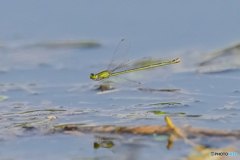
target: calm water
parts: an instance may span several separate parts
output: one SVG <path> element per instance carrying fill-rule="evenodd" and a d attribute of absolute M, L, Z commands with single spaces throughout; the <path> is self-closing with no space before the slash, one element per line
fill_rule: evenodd
<path fill-rule="evenodd" d="M 54 134 L 48 134 L 54 126 L 69 123 L 80 123 L 88 125 L 165 125 L 164 115 L 153 114 L 155 110 L 169 113 L 174 124 L 178 126 L 189 125 L 195 127 L 221 129 L 239 130 L 240 98 L 239 86 L 240 78 L 240 70 L 236 68 L 205 74 L 198 74 L 196 70 L 201 56 L 206 52 L 227 46 L 240 40 L 239 1 L 204 1 L 194 2 L 189 0 L 177 2 L 154 1 L 150 2 L 128 1 L 94 1 L 36 1 L 15 2 L 11 1 L 0 3 L 0 94 L 5 100 L 0 101 L 0 159 L 124 159 L 143 159 L 154 158 L 173 159 L 186 157 L 193 149 L 182 141 L 177 141 L 170 150 L 166 148 L 167 142 L 166 138 L 161 140 L 153 136 L 119 135 L 103 135 L 91 134 L 75 135 L 58 133 Z M 98 94 L 102 92 L 93 89 L 95 84 L 89 78 L 89 74 L 99 72 L 107 68 L 118 42 L 123 38 L 128 38 L 131 42 L 130 59 L 134 59 L 149 56 L 156 58 L 181 58 L 181 63 L 144 72 L 133 73 L 125 76 L 142 81 L 142 86 L 118 86 L 119 91 L 106 94 Z M 62 46 L 48 47 L 49 42 L 69 41 L 72 40 L 89 40 L 99 43 L 100 46 L 90 47 Z M 233 146 L 239 151 L 239 142 L 215 138 L 200 139 L 198 143 L 213 147 L 225 147 L 229 145 Z M 138 90 L 138 88 L 169 89 L 180 89 L 175 92 L 151 92 Z M 104 138 L 106 144 L 112 144 L 110 148 L 102 146 L 97 149 L 93 144 Z M 37 129 L 26 131 L 22 126 L 33 126 Z M 179 103 L 174 105 L 153 105 L 159 103 L 167 103 L 174 102 Z M 56 120 L 47 120 L 47 116 L 57 116 Z M 55 108 L 55 112 L 49 111 Z M 35 112 L 25 112 L 39 110 Z M 220 60 L 225 61 L 224 57 Z"/>

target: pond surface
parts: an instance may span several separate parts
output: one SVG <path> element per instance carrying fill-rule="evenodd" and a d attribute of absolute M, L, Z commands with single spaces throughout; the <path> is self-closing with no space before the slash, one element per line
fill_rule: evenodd
<path fill-rule="evenodd" d="M 234 54 L 226 54 L 213 59 L 208 65 L 199 66 L 208 52 L 226 47 L 240 40 L 239 1 L 201 1 L 167 2 L 159 1 L 145 2 L 133 1 L 109 2 L 68 1 L 50 1 L 2 2 L 0 9 L 0 136 L 0 159 L 107 159 L 179 159 L 186 158 L 194 149 L 183 141 L 176 141 L 171 149 L 167 149 L 167 138 L 159 135 L 101 134 L 67 134 L 51 132 L 54 127 L 66 124 L 77 124 L 85 126 L 111 125 L 124 126 L 165 125 L 164 116 L 168 115 L 176 126 L 188 125 L 197 128 L 208 128 L 226 130 L 240 130 L 240 84 L 240 66 L 237 60 L 240 56 L 239 49 L 234 50 Z M 138 85 L 124 83 L 116 87 L 110 92 L 97 90 L 95 86 L 100 84 L 89 79 L 90 73 L 97 73 L 106 69 L 121 38 L 128 38 L 131 42 L 131 47 L 129 51 L 129 59 L 135 59 L 151 55 L 152 59 L 163 58 L 171 59 L 180 58 L 180 63 L 149 70 L 136 72 L 122 76 L 142 83 Z M 232 140 L 215 137 L 204 137 L 196 143 L 214 148 L 233 146 L 239 152 L 239 139 Z"/>

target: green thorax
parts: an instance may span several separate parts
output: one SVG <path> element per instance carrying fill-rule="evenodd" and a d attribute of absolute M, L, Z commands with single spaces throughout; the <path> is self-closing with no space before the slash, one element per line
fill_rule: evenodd
<path fill-rule="evenodd" d="M 107 70 L 102 72 L 101 72 L 96 75 L 98 75 L 98 79 L 102 79 L 107 78 L 111 75 L 110 74 Z"/>

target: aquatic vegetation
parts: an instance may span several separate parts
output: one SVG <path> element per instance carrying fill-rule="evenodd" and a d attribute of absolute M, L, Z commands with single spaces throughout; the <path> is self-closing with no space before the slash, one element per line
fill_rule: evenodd
<path fill-rule="evenodd" d="M 239 60 L 240 56 L 240 43 L 236 43 L 236 44 L 231 45 L 221 49 L 203 54 L 202 59 L 197 69 L 197 72 L 202 73 L 207 73 L 220 72 L 238 69 L 240 68 L 240 64 Z"/>
<path fill-rule="evenodd" d="M 40 47 L 57 48 L 84 48 L 88 47 L 86 48 L 95 47 L 99 47 L 102 45 L 99 42 L 91 40 L 66 40 L 62 41 L 57 41 L 37 43 L 31 46 L 34 47 Z"/>
<path fill-rule="evenodd" d="M 170 113 L 159 111 L 149 111 L 146 113 L 151 113 L 163 115 L 168 114 Z"/>
<path fill-rule="evenodd" d="M 163 92 L 171 92 L 180 91 L 180 89 L 159 89 L 145 88 L 138 88 L 138 90 L 143 91 L 157 92 L 155 91 Z"/>
<path fill-rule="evenodd" d="M 177 105 L 175 104 L 180 105 L 182 104 L 178 102 L 177 102 L 165 102 L 161 103 L 153 103 L 149 105 Z"/>
<path fill-rule="evenodd" d="M 93 147 L 94 145 L 94 149 L 105 148 L 110 148 L 114 147 L 115 144 L 114 143 L 110 138 L 108 138 L 96 136 L 95 139 L 97 140 L 95 141 Z"/>
<path fill-rule="evenodd" d="M 55 113 L 56 114 L 64 112 L 68 111 L 67 110 L 55 109 L 46 109 L 44 110 L 36 110 L 21 112 L 20 115 L 28 116 L 32 116 L 43 115 L 51 114 Z"/>
<path fill-rule="evenodd" d="M 0 96 L 0 102 L 5 100 L 9 98 L 6 96 Z"/>
<path fill-rule="evenodd" d="M 58 118 L 59 117 L 53 116 L 48 116 L 47 119 L 54 120 Z"/>

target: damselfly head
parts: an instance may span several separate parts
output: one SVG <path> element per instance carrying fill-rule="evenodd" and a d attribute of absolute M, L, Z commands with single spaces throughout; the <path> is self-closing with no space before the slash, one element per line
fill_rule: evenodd
<path fill-rule="evenodd" d="M 90 75 L 90 79 L 96 80 L 94 79 L 96 79 L 96 75 L 92 73 Z"/>

